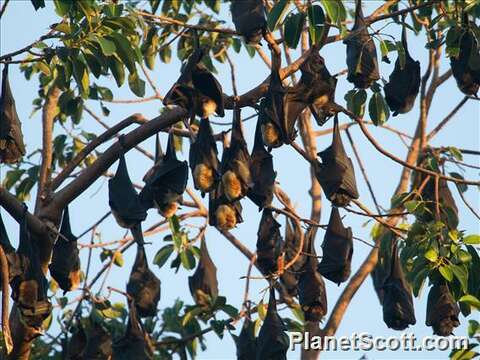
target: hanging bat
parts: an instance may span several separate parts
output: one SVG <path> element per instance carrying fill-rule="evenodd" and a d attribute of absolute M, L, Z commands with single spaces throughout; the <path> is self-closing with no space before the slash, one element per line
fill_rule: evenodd
<path fill-rule="evenodd" d="M 234 228 L 239 223 L 243 222 L 242 215 L 242 207 L 239 201 L 230 202 L 223 193 L 222 186 L 219 185 L 217 188 L 209 193 L 209 225 L 217 227 L 221 230 L 229 230 Z"/>
<path fill-rule="evenodd" d="M 200 120 L 200 126 L 195 141 L 191 144 L 189 152 L 189 164 L 192 172 L 194 185 L 197 190 L 200 190 L 203 196 L 215 188 L 220 178 L 219 169 L 218 150 L 208 118 Z"/>
<path fill-rule="evenodd" d="M 455 201 L 446 181 L 443 179 L 439 179 L 438 188 L 438 199 L 440 203 L 440 220 L 444 223 L 451 229 L 456 229 L 459 223 L 458 210 Z M 436 208 L 435 179 L 431 177 L 425 185 L 421 194 L 423 200 L 426 206 L 426 212 L 416 214 L 416 217 L 423 222 L 430 222 L 435 220 Z M 425 179 L 426 175 L 415 171 L 412 184 L 413 189 L 419 188 Z M 425 154 L 419 159 L 420 166 L 425 167 L 428 160 Z"/>
<path fill-rule="evenodd" d="M 260 120 L 258 119 L 255 134 L 255 138 L 253 148 L 251 155 L 250 170 L 253 185 L 249 190 L 247 194 L 250 200 L 258 206 L 260 211 L 266 206 L 271 204 L 273 197 L 273 192 L 276 176 L 277 175 L 273 167 L 273 160 L 272 156 L 264 147 L 262 137 Z"/>
<path fill-rule="evenodd" d="M 236 108 L 233 115 L 231 138 L 230 146 L 224 150 L 222 155 L 221 170 L 221 183 L 223 192 L 229 201 L 233 201 L 238 200 L 244 197 L 252 186 L 252 179 L 250 169 L 251 160 L 242 130 L 240 109 Z"/>
<path fill-rule="evenodd" d="M 124 155 L 123 152 L 119 159 L 119 164 L 115 176 L 108 181 L 109 199 L 109 204 L 112 212 L 119 226 L 124 228 L 131 229 L 136 225 L 140 223 L 146 219 L 147 214 L 133 185 L 129 176 Z M 123 136 L 121 136 L 119 141 L 123 149 Z"/>
<path fill-rule="evenodd" d="M 321 109 L 324 113 L 325 117 L 334 115 L 329 105 L 334 103 L 334 99 L 337 79 L 331 75 L 325 65 L 323 57 L 316 51 L 312 51 L 307 59 L 300 68 L 302 74 L 298 83 L 287 91 L 285 103 L 285 112 L 288 124 L 294 122 L 305 108 L 309 107 L 314 117 L 319 125 L 325 124 L 325 119 L 318 114 Z"/>
<path fill-rule="evenodd" d="M 277 260 L 281 254 L 282 248 L 282 238 L 280 232 L 280 225 L 273 216 L 271 209 L 265 208 L 263 211 L 259 226 L 257 233 L 257 241 L 256 245 L 257 251 L 257 264 L 262 273 L 269 275 L 273 274 L 277 269 Z"/>
<path fill-rule="evenodd" d="M 0 246 L 2 247 L 8 262 L 9 269 L 9 282 L 15 277 L 22 274 L 22 270 L 15 249 L 11 244 L 0 212 Z M 2 289 L 2 285 L 0 281 L 0 290 Z"/>
<path fill-rule="evenodd" d="M 129 317 L 125 333 L 122 338 L 113 344 L 112 350 L 113 359 L 118 360 L 128 360 L 132 359 L 147 360 L 154 359 L 153 354 L 154 350 L 148 334 L 144 330 L 142 324 L 138 318 L 134 301 L 129 301 Z"/>
<path fill-rule="evenodd" d="M 264 5 L 262 0 L 233 0 L 231 6 L 232 20 L 238 33 L 243 36 L 246 43 L 252 45 L 259 44 L 267 25 Z"/>
<path fill-rule="evenodd" d="M 65 293 L 77 288 L 80 282 L 80 273 L 81 275 L 79 252 L 77 245 L 77 237 L 72 234 L 70 223 L 68 207 L 66 207 L 64 211 L 60 230 L 60 234 L 53 248 L 53 255 L 49 268 L 51 275 Z"/>
<path fill-rule="evenodd" d="M 402 43 L 405 53 L 405 63 L 403 69 L 400 59 L 400 55 L 396 60 L 394 69 L 389 78 L 389 82 L 384 87 L 386 101 L 393 113 L 393 116 L 409 112 L 412 108 L 420 88 L 420 62 L 413 59 L 408 50 L 406 30 L 406 26 L 403 24 L 402 33 Z"/>
<path fill-rule="evenodd" d="M 480 62 L 480 46 L 470 26 L 467 14 L 465 12 L 464 16 L 463 25 L 461 29 L 462 33 L 460 37 L 459 52 L 456 56 L 450 56 L 450 63 L 453 75 L 460 90 L 467 95 L 476 96 L 477 93 L 480 86 L 480 68 L 478 65 Z"/>
<path fill-rule="evenodd" d="M 88 336 L 83 359 L 96 360 L 108 360 L 112 358 L 112 339 L 109 331 L 105 329 L 103 325 L 91 318 L 90 323 L 89 331 L 87 332 Z"/>
<path fill-rule="evenodd" d="M 67 355 L 67 359 L 72 360 L 80 360 L 84 359 L 84 355 L 87 342 L 87 336 L 83 327 L 79 319 L 72 335 L 67 344 L 67 349 L 64 350 Z"/>
<path fill-rule="evenodd" d="M 305 246 L 307 259 L 299 276 L 298 286 L 299 302 L 302 308 L 306 321 L 310 321 L 319 322 L 327 314 L 327 302 L 325 284 L 320 272 L 316 269 L 319 265 L 316 256 L 314 245 L 314 237 L 309 237 Z"/>
<path fill-rule="evenodd" d="M 126 288 L 128 293 L 134 301 L 138 313 L 140 317 L 146 317 L 155 316 L 157 313 L 157 306 L 160 298 L 161 288 L 161 282 L 149 268 L 144 246 L 143 244 L 137 244 L 137 252 L 134 264 L 133 264 L 128 283 Z"/>
<path fill-rule="evenodd" d="M 391 271 L 389 276 L 387 277 L 383 286 L 384 293 L 383 298 L 383 318 L 386 325 L 395 330 L 404 330 L 410 325 L 414 325 L 416 322 L 414 311 L 413 300 L 411 290 L 405 278 L 400 262 L 397 249 L 397 243 L 395 240 L 392 250 Z"/>
<path fill-rule="evenodd" d="M 189 111 L 191 120 L 196 115 L 203 119 L 207 118 L 215 113 L 220 117 L 224 117 L 224 108 L 223 93 L 221 85 L 213 75 L 204 65 L 200 63 L 204 55 L 204 51 L 197 46 L 188 60 L 178 80 L 168 92 L 163 101 L 164 106 L 173 105 L 177 105 Z"/>
<path fill-rule="evenodd" d="M 332 145 L 323 151 L 318 153 L 322 160 L 321 164 L 317 161 L 315 165 L 316 176 L 322 187 L 328 199 L 336 206 L 342 207 L 347 205 L 353 199 L 357 199 L 359 196 L 356 183 L 353 165 L 351 160 L 347 155 L 343 146 L 338 125 L 338 117 L 335 118 Z"/>
<path fill-rule="evenodd" d="M 349 278 L 351 271 L 351 263 L 353 252 L 353 237 L 351 228 L 345 228 L 343 224 L 338 210 L 336 207 L 332 207 L 329 222 L 322 246 L 322 259 L 318 267 L 319 272 L 326 278 L 339 285 L 340 283 L 344 282 Z"/>
<path fill-rule="evenodd" d="M 188 177 L 188 165 L 187 161 L 181 161 L 177 159 L 174 144 L 174 134 L 170 132 L 168 140 L 168 144 L 166 154 L 160 160 L 158 159 L 153 167 L 147 173 L 144 177 L 145 186 L 140 193 L 140 198 L 145 207 L 149 208 L 156 207 L 161 215 L 167 218 L 172 216 L 176 211 L 178 207 L 178 201 L 181 200 L 182 195 L 186 188 Z"/>
<path fill-rule="evenodd" d="M 209 303 L 214 303 L 218 293 L 217 269 L 208 252 L 205 238 L 203 237 L 201 242 L 200 253 L 200 259 L 196 271 L 188 280 L 190 292 L 193 298 L 198 305 L 204 306 L 208 306 Z"/>
<path fill-rule="evenodd" d="M 23 155 L 25 155 L 25 146 L 23 140 L 23 135 L 21 129 L 21 123 L 18 116 L 13 95 L 12 94 L 8 78 L 8 65 L 5 65 L 3 70 L 0 100 L 0 163 L 5 163 L 10 164 L 18 162 Z"/>
<path fill-rule="evenodd" d="M 274 114 L 273 114 L 271 97 L 267 96 L 260 101 L 259 110 L 259 117 L 258 121 L 260 122 L 263 144 L 267 146 L 269 150 L 280 147 L 283 143 L 280 129 L 275 120 L 274 122 Z"/>
<path fill-rule="evenodd" d="M 289 347 L 289 338 L 286 333 L 287 329 L 282 319 L 279 315 L 277 311 L 274 289 L 270 287 L 270 292 L 269 303 L 266 317 L 260 330 L 257 340 L 257 351 L 256 360 L 286 360 L 287 358 L 286 354 Z"/>
<path fill-rule="evenodd" d="M 308 228 L 304 235 L 304 244 L 302 252 L 295 262 L 290 268 L 285 270 L 280 279 L 286 288 L 288 293 L 292 296 L 296 296 L 298 292 L 297 288 L 299 276 L 307 261 L 307 256 L 303 253 L 307 252 L 305 247 L 311 240 L 313 233 L 313 228 Z M 297 254 L 300 244 L 301 229 L 287 217 L 286 220 L 285 235 L 283 249 L 285 256 L 285 262 L 290 262 Z"/>
<path fill-rule="evenodd" d="M 249 317 L 246 316 L 239 336 L 233 335 L 236 344 L 237 352 L 236 350 L 237 360 L 251 360 L 256 358 L 257 349 L 256 345 L 255 330 L 255 323 L 251 321 Z"/>
<path fill-rule="evenodd" d="M 440 336 L 448 336 L 453 334 L 453 329 L 459 326 L 460 324 L 458 317 L 460 310 L 457 304 L 451 294 L 447 284 L 444 281 L 439 283 L 435 283 L 430 290 L 428 297 L 427 304 L 426 325 L 433 327 L 433 333 Z"/>
<path fill-rule="evenodd" d="M 355 23 L 350 33 L 356 33 L 348 36 L 343 42 L 346 46 L 346 59 L 348 71 L 347 80 L 352 83 L 359 89 L 367 89 L 376 81 L 380 79 L 377 57 L 376 48 L 374 43 L 368 32 L 367 24 L 363 15 L 361 0 L 356 0 Z"/>
<path fill-rule="evenodd" d="M 10 283 L 12 290 L 11 296 L 17 306 L 21 316 L 21 321 L 38 331 L 38 336 L 42 327 L 42 322 L 50 315 L 52 308 L 47 295 L 48 283 L 43 273 L 38 255 L 37 243 L 33 241 L 27 226 L 26 213 L 26 205 L 25 212 L 23 217 L 20 222 L 20 230 L 19 245 L 17 251 L 17 256 L 22 272 L 13 278 Z"/>

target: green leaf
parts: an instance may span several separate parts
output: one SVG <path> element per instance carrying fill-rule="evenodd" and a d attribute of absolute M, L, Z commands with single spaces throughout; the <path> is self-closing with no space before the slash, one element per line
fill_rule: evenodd
<path fill-rule="evenodd" d="M 408 212 L 413 213 L 418 206 L 419 206 L 420 202 L 415 200 L 405 201 L 404 205 Z"/>
<path fill-rule="evenodd" d="M 129 40 L 119 33 L 115 32 L 107 37 L 112 40 L 115 44 L 117 50 L 116 52 L 127 68 L 131 74 L 136 71 L 135 62 L 136 56 L 134 51 Z"/>
<path fill-rule="evenodd" d="M 124 259 L 122 253 L 118 251 L 117 250 L 114 254 L 113 252 L 113 262 L 116 266 L 121 267 L 124 265 Z"/>
<path fill-rule="evenodd" d="M 245 45 L 245 48 L 250 58 L 253 58 L 255 55 L 256 51 L 254 47 L 249 45 Z"/>
<path fill-rule="evenodd" d="M 274 31 L 279 23 L 280 23 L 285 14 L 288 9 L 289 0 L 279 0 L 273 7 L 268 15 L 267 20 L 267 24 L 270 31 Z"/>
<path fill-rule="evenodd" d="M 190 270 L 194 269 L 195 267 L 196 261 L 194 256 L 191 250 L 190 249 L 186 249 L 186 250 L 180 253 L 181 264 L 182 264 L 185 269 Z"/>
<path fill-rule="evenodd" d="M 110 69 L 116 81 L 118 87 L 122 86 L 125 80 L 125 73 L 124 66 L 116 57 L 110 56 L 112 57 L 108 57 L 107 62 Z"/>
<path fill-rule="evenodd" d="M 439 267 L 439 271 L 442 276 L 449 282 L 451 282 L 453 279 L 453 273 L 449 265 L 445 265 L 447 266 L 443 266 Z"/>
<path fill-rule="evenodd" d="M 401 205 L 410 194 L 410 193 L 407 192 L 396 195 L 394 195 L 391 200 L 391 208 L 395 208 Z"/>
<path fill-rule="evenodd" d="M 258 307 L 258 312 L 259 318 L 263 321 L 265 319 L 267 311 L 267 304 L 264 304 L 262 299 L 262 301 L 258 304 L 257 309 Z"/>
<path fill-rule="evenodd" d="M 383 40 L 381 41 L 380 42 L 381 56 L 384 57 L 388 56 L 389 50 L 388 46 L 386 41 Z"/>
<path fill-rule="evenodd" d="M 238 309 L 237 310 L 234 306 L 227 304 L 224 305 L 220 307 L 220 309 L 232 318 L 236 318 L 238 315 L 239 314 Z"/>
<path fill-rule="evenodd" d="M 463 241 L 465 244 L 476 245 L 480 244 L 480 235 L 474 234 L 476 235 L 469 235 L 463 238 Z"/>
<path fill-rule="evenodd" d="M 478 310 L 480 310 L 480 300 L 476 297 L 470 294 L 469 294 L 462 296 L 459 300 L 459 302 L 463 302 L 477 309 Z"/>
<path fill-rule="evenodd" d="M 321 0 L 321 2 L 329 17 L 332 23 L 339 25 L 346 19 L 346 11 L 344 6 L 341 0 Z"/>
<path fill-rule="evenodd" d="M 102 52 L 105 56 L 109 56 L 113 55 L 116 51 L 117 50 L 116 46 L 114 42 L 106 39 L 106 38 L 94 35 L 95 36 L 93 36 L 95 40 L 99 45 L 102 51 Z"/>
<path fill-rule="evenodd" d="M 463 156 L 461 152 L 458 148 L 451 146 L 447 149 L 449 149 L 449 151 L 456 160 L 461 161 L 463 160 Z"/>
<path fill-rule="evenodd" d="M 381 93 L 375 92 L 370 99 L 369 104 L 369 114 L 372 121 L 376 126 L 381 125 L 387 121 L 389 117 L 389 110 L 387 105 Z"/>
<path fill-rule="evenodd" d="M 480 324 L 478 321 L 474 320 L 469 320 L 468 329 L 468 336 L 472 338 L 473 337 L 478 333 L 480 332 Z"/>
<path fill-rule="evenodd" d="M 316 44 L 321 41 L 322 37 L 323 37 L 324 31 L 325 15 L 321 6 L 317 5 L 313 5 L 309 4 L 307 12 L 309 23 L 309 30 L 310 38 L 313 44 Z"/>
<path fill-rule="evenodd" d="M 144 97 L 145 93 L 145 86 L 146 84 L 144 80 L 140 79 L 137 72 L 132 72 L 128 77 L 128 83 L 130 88 L 135 95 L 139 97 Z"/>
<path fill-rule="evenodd" d="M 163 63 L 169 63 L 171 60 L 171 56 L 172 52 L 170 46 L 165 46 L 160 49 L 159 54 L 160 58 Z"/>
<path fill-rule="evenodd" d="M 172 244 L 168 244 L 161 248 L 156 254 L 154 258 L 153 263 L 157 265 L 160 268 L 164 265 L 172 253 L 174 249 L 174 247 Z"/>
<path fill-rule="evenodd" d="M 3 186 L 8 190 L 14 185 L 18 182 L 21 177 L 25 172 L 25 170 L 19 169 L 14 169 L 16 170 L 11 170 L 7 172 L 4 180 L 3 181 Z"/>
<path fill-rule="evenodd" d="M 422 269 L 416 273 L 413 281 L 412 288 L 413 292 L 416 297 L 418 296 L 428 275 L 429 270 L 426 268 Z"/>
<path fill-rule="evenodd" d="M 425 252 L 424 257 L 431 262 L 436 262 L 438 259 L 438 253 L 436 249 L 432 247 L 433 248 L 431 248 Z"/>
<path fill-rule="evenodd" d="M 398 53 L 400 66 L 402 70 L 404 69 L 406 60 L 406 55 L 405 50 L 403 46 L 402 42 L 398 41 L 396 43 L 397 51 Z"/>
<path fill-rule="evenodd" d="M 237 38 L 232 38 L 232 46 L 235 52 L 238 53 L 240 52 L 241 48 L 241 40 Z"/>
<path fill-rule="evenodd" d="M 284 38 L 285 42 L 289 48 L 296 49 L 298 45 L 303 28 L 303 26 L 305 19 L 305 14 L 301 13 L 295 14 L 290 14 L 287 18 L 284 25 Z"/>
<path fill-rule="evenodd" d="M 223 320 L 211 320 L 210 323 L 211 326 L 214 331 L 218 336 L 221 340 L 223 337 L 223 333 L 225 328 L 226 322 Z"/>
<path fill-rule="evenodd" d="M 45 7 L 45 3 L 44 0 L 31 0 L 32 5 L 34 6 L 35 10 L 38 10 L 39 8 L 43 8 Z"/>
<path fill-rule="evenodd" d="M 88 96 L 89 88 L 89 78 L 87 69 L 84 63 L 77 59 L 73 58 L 72 57 L 73 72 L 73 76 L 75 79 L 79 87 L 83 98 L 85 98 Z"/>
<path fill-rule="evenodd" d="M 468 284 L 468 273 L 464 266 L 460 265 L 455 265 L 451 264 L 450 267 L 454 275 L 459 281 L 464 292 L 467 292 Z"/>
<path fill-rule="evenodd" d="M 345 96 L 345 100 L 347 101 L 347 108 L 357 116 L 361 118 L 364 116 L 366 99 L 367 99 L 367 94 L 365 90 L 362 89 L 358 90 L 349 90 Z"/>

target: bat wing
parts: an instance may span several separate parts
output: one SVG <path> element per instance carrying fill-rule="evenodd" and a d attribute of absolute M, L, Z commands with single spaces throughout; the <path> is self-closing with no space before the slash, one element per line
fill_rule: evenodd
<path fill-rule="evenodd" d="M 441 336 L 448 336 L 452 334 L 453 329 L 460 325 L 458 317 L 460 310 L 449 289 L 447 284 L 440 282 L 442 283 L 435 283 L 430 290 L 428 297 L 427 304 L 426 325 L 432 327 L 434 334 Z"/>
<path fill-rule="evenodd" d="M 251 321 L 248 316 L 244 318 L 244 322 L 239 336 L 234 338 L 236 343 L 237 353 L 236 351 L 237 360 L 248 360 L 255 359 L 257 350 L 256 348 L 255 327 L 254 322 Z"/>
<path fill-rule="evenodd" d="M 261 0 L 245 0 L 241 1 L 233 1 L 231 6 L 232 20 L 238 33 L 245 37 L 246 43 L 258 43 L 261 38 L 263 30 L 265 29 L 267 24 L 266 22 L 265 11 L 263 3 Z"/>
<path fill-rule="evenodd" d="M 217 107 L 216 112 L 220 117 L 224 117 L 224 108 L 223 93 L 221 85 L 213 75 L 213 74 L 204 67 L 197 64 L 195 70 L 192 74 L 192 80 L 194 87 L 200 91 L 201 93 L 214 101 Z"/>
<path fill-rule="evenodd" d="M 188 278 L 190 291 L 197 304 L 206 304 L 205 300 L 202 296 L 207 295 L 212 299 L 217 298 L 218 292 L 217 269 L 210 256 L 207 249 L 205 239 L 203 237 L 200 250 L 200 261 L 194 274 Z"/>
<path fill-rule="evenodd" d="M 111 358 L 112 354 L 112 341 L 110 333 L 100 324 L 96 321 L 92 319 L 91 321 L 92 325 L 88 334 L 87 342 L 85 350 L 85 359 L 107 359 Z"/>
<path fill-rule="evenodd" d="M 282 241 L 280 231 L 280 225 L 274 218 L 271 210 L 266 208 L 263 211 L 259 226 L 257 233 L 257 241 L 256 245 L 257 249 L 257 264 L 264 274 L 271 274 L 277 270 L 277 259 L 280 254 L 281 249 L 280 248 Z"/>

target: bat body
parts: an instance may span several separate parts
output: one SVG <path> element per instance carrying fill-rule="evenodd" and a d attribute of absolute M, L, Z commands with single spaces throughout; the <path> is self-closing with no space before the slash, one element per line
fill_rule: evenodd
<path fill-rule="evenodd" d="M 299 302 L 303 310 L 306 321 L 320 321 L 327 314 L 327 302 L 325 284 L 321 275 L 317 268 L 319 264 L 318 263 L 314 246 L 314 241 L 313 237 L 308 237 L 306 246 L 307 258 L 299 277 L 298 286 Z"/>
<path fill-rule="evenodd" d="M 144 246 L 140 244 L 137 244 L 137 252 L 134 264 L 133 264 L 129 280 L 127 284 L 127 292 L 133 299 L 138 313 L 140 317 L 144 317 L 155 316 L 157 312 L 157 306 L 160 299 L 161 287 L 161 282 L 149 268 Z"/>
<path fill-rule="evenodd" d="M 394 242 L 392 251 L 391 270 L 390 275 L 387 277 L 383 286 L 383 318 L 386 325 L 395 330 L 404 330 L 410 325 L 414 325 L 416 322 L 414 311 L 413 300 L 411 290 L 405 278 L 398 255 L 396 242 Z"/>
<path fill-rule="evenodd" d="M 129 360 L 131 359 L 146 360 L 153 359 L 153 348 L 148 335 L 145 332 L 140 321 L 137 316 L 136 309 L 134 301 L 129 301 L 129 319 L 126 327 L 126 331 L 123 337 L 115 343 L 113 345 L 112 350 L 113 360 Z"/>
<path fill-rule="evenodd" d="M 192 172 L 195 189 L 202 191 L 202 196 L 215 188 L 220 178 L 219 168 L 218 151 L 210 123 L 208 119 L 201 119 L 199 129 L 195 141 L 191 144 L 189 154 L 189 164 Z"/>
<path fill-rule="evenodd" d="M 32 239 L 27 226 L 26 216 L 24 216 L 20 222 L 20 234 L 19 245 L 17 251 L 17 255 L 21 272 L 18 276 L 13 277 L 10 283 L 12 290 L 11 296 L 17 306 L 21 316 L 21 320 L 29 326 L 39 331 L 39 336 L 43 321 L 47 318 L 51 312 L 52 308 L 47 295 L 48 283 L 43 273 L 38 255 L 38 249 L 35 242 Z"/>
<path fill-rule="evenodd" d="M 356 0 L 355 22 L 351 32 L 355 35 L 350 35 L 343 41 L 347 48 L 346 57 L 348 71 L 347 80 L 352 83 L 359 89 L 365 89 L 370 87 L 372 83 L 380 78 L 379 73 L 376 49 L 373 41 L 368 32 L 363 14 L 361 0 Z"/>
<path fill-rule="evenodd" d="M 257 233 L 257 241 L 256 245 L 257 251 L 257 264 L 259 268 L 263 273 L 268 275 L 274 273 L 277 269 L 277 260 L 281 253 L 282 247 L 282 238 L 280 232 L 280 225 L 273 216 L 272 211 L 266 207 L 263 211 L 259 226 Z"/>
<path fill-rule="evenodd" d="M 237 360 L 252 360 L 256 358 L 256 354 L 257 350 L 255 334 L 255 324 L 251 321 L 249 317 L 247 316 L 244 321 L 239 337 L 234 337 L 236 343 L 237 353 L 236 351 Z"/>
<path fill-rule="evenodd" d="M 217 268 L 211 259 L 206 246 L 206 241 L 203 237 L 200 250 L 200 258 L 199 263 L 195 272 L 188 280 L 190 292 L 195 301 L 199 305 L 209 305 L 209 298 L 215 300 L 218 294 Z"/>
<path fill-rule="evenodd" d="M 86 345 L 84 359 L 99 360 L 108 360 L 112 358 L 112 341 L 110 333 L 100 324 L 99 324 L 94 320 L 89 321 L 91 325 L 88 334 L 87 343 Z"/>
<path fill-rule="evenodd" d="M 431 288 L 428 296 L 427 305 L 426 325 L 433 327 L 433 333 L 440 336 L 448 336 L 452 334 L 454 328 L 458 327 L 460 325 L 458 317 L 460 310 L 457 304 L 453 298 L 446 283 L 436 283 Z"/>
<path fill-rule="evenodd" d="M 169 217 L 174 214 L 184 191 L 185 191 L 188 179 L 188 166 L 187 162 L 178 160 L 175 152 L 173 134 L 172 132 L 169 135 L 167 150 L 165 156 L 157 160 L 153 167 L 147 173 L 144 177 L 145 185 L 140 194 L 141 201 L 147 209 L 154 207 L 165 217 Z"/>
<path fill-rule="evenodd" d="M 241 126 L 240 108 L 234 109 L 234 115 L 232 125 L 232 132 L 230 146 L 224 150 L 222 155 L 221 170 L 221 182 L 222 190 L 228 200 L 233 201 L 238 200 L 244 197 L 252 186 L 252 179 L 250 171 L 251 158 L 244 138 Z"/>
<path fill-rule="evenodd" d="M 79 251 L 77 245 L 77 237 L 72 234 L 70 223 L 68 207 L 66 207 L 63 214 L 62 224 L 60 230 L 60 234 L 54 246 L 53 251 L 52 260 L 49 266 L 49 269 L 52 276 L 64 292 L 70 291 L 77 288 L 80 282 L 80 264 Z"/>
<path fill-rule="evenodd" d="M 393 116 L 409 112 L 412 108 L 420 88 L 420 62 L 413 59 L 410 55 L 408 48 L 406 37 L 406 31 L 405 26 L 403 26 L 402 35 L 402 42 L 405 52 L 405 63 L 403 69 L 401 65 L 400 56 L 396 60 L 394 69 L 389 78 L 389 82 L 384 87 L 386 101 L 393 113 Z"/>
<path fill-rule="evenodd" d="M 318 153 L 322 160 L 321 164 L 317 161 L 315 165 L 316 176 L 322 187 L 328 199 L 336 206 L 342 207 L 347 205 L 351 200 L 359 198 L 352 161 L 346 154 L 340 135 L 337 118 L 335 118 L 335 123 L 334 128 L 332 145 L 323 151 Z"/>
<path fill-rule="evenodd" d="M 145 220 L 147 215 L 138 195 L 130 179 L 128 172 L 124 155 L 122 154 L 119 159 L 119 164 L 115 176 L 109 180 L 108 184 L 109 196 L 109 204 L 112 212 L 119 226 L 130 229 L 135 225 Z"/>
<path fill-rule="evenodd" d="M 318 52 L 313 51 L 301 67 L 301 77 L 298 83 L 293 87 L 288 90 L 285 103 L 285 112 L 288 124 L 294 123 L 303 110 L 308 107 L 312 110 L 312 114 L 318 123 L 322 126 L 325 121 L 319 117 L 318 111 L 324 111 L 326 116 L 333 115 L 329 106 L 334 100 L 337 79 L 331 75 L 325 65 L 324 60 Z"/>
<path fill-rule="evenodd" d="M 250 159 L 251 157 L 250 167 L 251 177 L 253 185 L 248 191 L 247 195 L 259 208 L 260 211 L 266 206 L 271 204 L 273 197 L 273 192 L 276 176 L 277 175 L 273 167 L 273 160 L 272 156 L 264 147 L 262 137 L 260 121 L 257 121 L 254 144 Z"/>
<path fill-rule="evenodd" d="M 266 317 L 260 330 L 257 340 L 257 349 L 256 360 L 286 360 L 287 358 L 286 354 L 289 347 L 289 338 L 286 332 L 287 329 L 283 321 L 277 311 L 275 296 L 273 288 L 271 288 L 270 291 L 269 303 Z"/>
<path fill-rule="evenodd" d="M 469 95 L 476 96 L 477 93 L 480 86 L 480 68 L 478 64 L 480 63 L 480 49 L 478 41 L 470 28 L 469 29 L 468 19 L 465 20 L 466 25 L 462 30 L 462 34 L 460 40 L 460 50 L 458 56 L 454 57 L 455 56 L 450 57 L 450 63 L 453 74 L 459 88 L 464 94 Z"/>
<path fill-rule="evenodd" d="M 221 117 L 224 117 L 224 104 L 222 87 L 210 71 L 207 70 L 204 65 L 200 63 L 204 54 L 203 50 L 197 48 L 189 58 L 178 80 L 168 92 L 163 101 L 164 106 L 173 105 L 177 105 L 189 111 L 191 118 L 196 115 L 203 119 L 207 118 L 214 113 Z"/>
<path fill-rule="evenodd" d="M 83 327 L 78 320 L 78 324 L 70 339 L 68 343 L 68 348 L 66 349 L 67 359 L 72 360 L 80 360 L 84 359 L 84 355 L 87 342 L 87 336 Z"/>
<path fill-rule="evenodd" d="M 351 272 L 351 263 L 353 252 L 353 237 L 351 228 L 345 228 L 343 224 L 338 210 L 336 207 L 332 207 L 330 218 L 322 247 L 322 259 L 318 267 L 319 272 L 326 278 L 335 283 L 339 284 L 346 281 L 349 277 Z"/>
<path fill-rule="evenodd" d="M 222 187 L 220 183 L 217 188 L 209 193 L 209 225 L 217 227 L 221 230 L 229 230 L 235 227 L 239 223 L 243 222 L 242 215 L 242 207 L 239 201 L 230 202 L 223 193 Z"/>
<path fill-rule="evenodd" d="M 5 163 L 9 164 L 18 162 L 21 157 L 25 154 L 25 146 L 23 140 L 23 135 L 21 129 L 21 123 L 18 116 L 14 99 L 8 79 L 8 65 L 5 65 L 3 70 L 0 100 L 0 163 Z"/>
<path fill-rule="evenodd" d="M 233 0 L 231 6 L 232 20 L 238 33 L 244 37 L 246 43 L 254 45 L 259 43 L 267 26 L 265 10 L 264 5 L 262 0 Z"/>

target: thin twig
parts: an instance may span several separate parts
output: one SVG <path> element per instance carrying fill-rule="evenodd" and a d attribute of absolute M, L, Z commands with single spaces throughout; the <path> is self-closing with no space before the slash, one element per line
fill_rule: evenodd
<path fill-rule="evenodd" d="M 7 354 L 10 354 L 13 348 L 13 343 L 9 323 L 9 293 L 10 289 L 9 278 L 9 264 L 2 245 L 0 243 L 0 261 L 2 293 L 2 330 L 5 347 Z"/>

